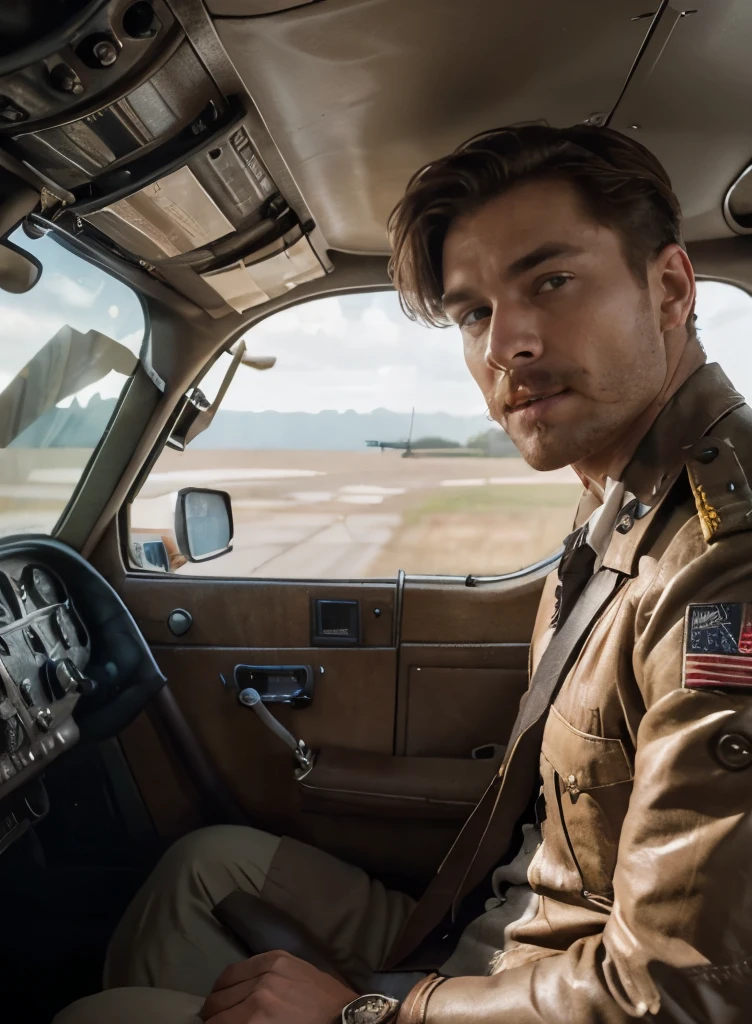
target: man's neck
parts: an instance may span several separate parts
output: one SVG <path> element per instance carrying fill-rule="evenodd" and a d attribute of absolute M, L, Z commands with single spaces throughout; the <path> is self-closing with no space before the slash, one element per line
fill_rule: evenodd
<path fill-rule="evenodd" d="M 666 379 L 660 391 L 644 411 L 609 445 L 593 456 L 576 463 L 573 468 L 586 486 L 602 498 L 607 479 L 619 480 L 637 448 L 669 400 L 695 371 L 707 361 L 705 354 L 696 336 L 686 340 L 668 366 Z"/>

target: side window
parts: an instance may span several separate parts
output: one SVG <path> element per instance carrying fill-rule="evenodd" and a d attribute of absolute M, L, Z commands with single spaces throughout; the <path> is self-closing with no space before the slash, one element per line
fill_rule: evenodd
<path fill-rule="evenodd" d="M 502 430 L 488 420 L 484 402 L 465 365 L 458 329 L 428 329 L 407 321 L 393 291 L 318 299 L 280 312 L 249 331 L 245 338 L 251 358 L 277 357 L 273 368 L 261 370 L 241 365 L 212 424 L 181 453 L 166 447 L 130 511 L 131 551 L 139 544 L 137 562 L 159 566 L 159 556 L 143 557 L 143 545 L 164 538 L 171 549 L 169 568 L 182 574 L 280 578 L 389 578 L 402 569 L 411 574 L 494 574 L 520 569 L 554 552 L 569 531 L 581 486 L 570 469 L 543 474 L 530 470 Z M 187 487 L 219 488 L 231 494 L 235 532 L 232 551 L 211 562 L 182 564 L 174 546 L 173 521 L 178 491 Z M 212 400 L 232 357 L 222 356 L 200 383 L 201 391 Z"/>
<path fill-rule="evenodd" d="M 502 430 L 488 420 L 482 398 L 465 367 L 457 329 L 426 329 L 405 319 L 394 292 L 378 292 L 317 300 L 285 310 L 261 323 L 245 336 L 250 359 L 257 367 L 241 366 L 211 426 L 182 452 L 165 448 L 131 510 L 131 549 L 140 564 L 190 575 L 283 578 L 392 578 L 400 568 L 411 574 L 496 574 L 522 568 L 553 552 L 569 530 L 580 487 L 571 469 L 538 474 L 525 464 Z M 752 366 L 747 355 L 752 324 L 752 297 L 738 288 L 718 282 L 701 282 L 698 287 L 698 329 L 710 361 L 719 361 L 737 388 L 752 399 Z M 232 551 L 207 563 L 186 563 L 177 551 L 173 525 L 178 492 L 185 487 L 218 488 L 231 494 L 235 532 Z M 200 382 L 201 390 L 209 402 L 215 397 L 232 357 L 223 355 Z"/>
<path fill-rule="evenodd" d="M 709 361 L 719 363 L 737 390 L 744 396 L 748 403 L 752 402 L 752 362 L 749 355 L 750 341 L 752 334 L 752 296 L 738 287 L 726 283 L 711 281 L 698 282 L 696 307 L 698 334 Z"/>

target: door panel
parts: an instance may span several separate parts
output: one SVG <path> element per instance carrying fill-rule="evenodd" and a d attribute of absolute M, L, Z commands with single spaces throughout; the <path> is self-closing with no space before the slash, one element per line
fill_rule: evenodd
<path fill-rule="evenodd" d="M 524 575 L 468 587 L 461 581 L 442 583 L 423 581 L 419 577 L 407 581 L 404 589 L 400 643 L 431 644 L 441 645 L 529 643 L 544 581 L 550 565 Z"/>
<path fill-rule="evenodd" d="M 262 724 L 252 709 L 240 705 L 235 691 L 222 685 L 219 673 L 230 681 L 236 664 L 291 665 L 313 665 L 315 676 L 314 702 L 307 708 L 274 707 L 275 716 L 298 738 L 302 736 L 311 748 L 338 747 L 389 754 L 393 746 L 396 661 L 395 649 L 352 650 L 317 648 L 222 648 L 154 646 L 154 654 L 183 713 L 240 806 L 255 818 L 265 817 L 285 825 L 299 813 L 300 799 L 290 751 Z"/>
<path fill-rule="evenodd" d="M 317 599 L 356 600 L 360 603 L 361 647 L 392 646 L 396 584 L 386 583 L 351 584 L 227 579 L 143 574 L 130 574 L 121 579 L 119 591 L 149 643 L 180 646 L 303 647 L 310 644 L 312 631 L 311 602 Z M 168 616 L 177 608 L 186 608 L 194 620 L 189 631 L 178 639 L 169 631 Z"/>
<path fill-rule="evenodd" d="M 435 780 L 453 777 L 448 759 L 468 758 L 473 746 L 506 741 L 525 685 L 528 645 L 546 569 L 518 578 L 469 588 L 458 581 L 408 580 L 399 596 L 397 582 L 331 582 L 241 580 L 125 572 L 112 530 L 97 554 L 97 565 L 117 588 L 147 638 L 199 748 L 212 761 L 218 775 L 254 824 L 309 841 L 378 873 L 425 877 L 435 869 L 461 824 L 443 808 Z M 273 707 L 273 713 L 295 735 L 326 755 L 321 764 L 333 765 L 344 790 L 353 792 L 340 808 L 303 798 L 290 753 L 250 709 L 240 706 L 231 684 L 235 665 L 311 665 L 316 687 L 311 707 Z M 179 767 L 165 768 L 164 756 L 157 756 L 162 725 L 145 715 L 122 734 L 123 747 L 158 826 L 168 838 L 195 825 L 196 802 Z M 346 647 L 318 646 L 311 642 L 316 599 L 356 600 L 360 605 L 361 643 Z M 374 801 L 380 770 L 377 754 L 384 758 L 384 781 L 396 791 L 399 814 L 390 812 L 391 800 Z M 178 639 L 169 631 L 168 616 L 176 607 L 186 609 L 193 619 L 189 631 Z M 405 814 L 403 797 L 409 802 L 422 775 L 428 794 L 418 814 Z M 466 760 L 456 774 L 476 778 Z M 422 769 L 419 758 L 440 758 L 433 771 L 429 762 Z M 374 755 L 374 773 L 365 756 Z"/>
<path fill-rule="evenodd" d="M 401 752 L 408 756 L 468 758 L 474 748 L 487 744 L 502 744 L 506 742 L 527 682 L 526 667 L 512 668 L 503 663 L 526 660 L 527 647 L 501 646 L 482 650 L 461 647 L 449 652 L 433 649 L 422 651 L 413 647 L 403 651 L 407 664 L 400 674 L 405 683 L 404 739 Z M 502 664 L 496 668 L 478 667 L 480 658 L 491 662 L 498 661 Z"/>

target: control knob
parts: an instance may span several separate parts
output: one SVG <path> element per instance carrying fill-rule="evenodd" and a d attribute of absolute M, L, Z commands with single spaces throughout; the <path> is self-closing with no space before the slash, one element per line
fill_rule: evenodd
<path fill-rule="evenodd" d="M 69 657 L 57 660 L 48 660 L 46 668 L 48 687 L 54 699 L 60 699 L 69 693 L 76 692 L 86 696 L 92 694 L 96 688 L 96 682 L 82 673 Z"/>

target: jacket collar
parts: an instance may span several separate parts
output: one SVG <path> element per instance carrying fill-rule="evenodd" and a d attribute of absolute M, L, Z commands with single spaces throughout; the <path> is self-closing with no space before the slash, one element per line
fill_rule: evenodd
<path fill-rule="evenodd" d="M 730 412 L 745 404 L 745 399 L 735 389 L 716 362 L 699 367 L 666 404 L 641 442 L 623 474 L 625 490 L 636 498 L 622 510 L 622 524 L 619 518 L 602 563 L 604 567 L 632 575 L 641 541 L 658 509 L 680 475 L 693 446 Z"/>

